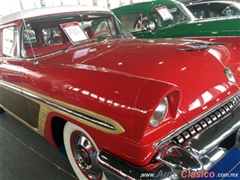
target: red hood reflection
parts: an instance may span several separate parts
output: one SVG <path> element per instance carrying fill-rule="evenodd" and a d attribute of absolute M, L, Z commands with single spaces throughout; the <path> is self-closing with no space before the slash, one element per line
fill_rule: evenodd
<path fill-rule="evenodd" d="M 61 59 L 70 59 L 64 56 L 72 56 L 72 62 L 76 68 L 85 68 L 98 71 L 124 73 L 130 76 L 137 76 L 149 79 L 159 80 L 171 83 L 176 85 L 182 90 L 182 100 L 180 106 L 181 113 L 185 120 L 189 121 L 193 118 L 214 106 L 225 99 L 231 94 L 231 89 L 234 85 L 229 82 L 224 72 L 225 67 L 223 66 L 222 61 L 227 61 L 228 55 L 225 46 L 211 46 L 194 50 L 187 51 L 178 49 L 184 47 L 194 47 L 193 41 L 167 40 L 163 41 L 159 40 L 125 40 L 117 41 L 108 41 L 97 43 L 93 46 L 86 46 L 75 51 L 70 50 L 70 51 L 61 57 Z M 212 53 L 214 50 L 215 54 Z"/>

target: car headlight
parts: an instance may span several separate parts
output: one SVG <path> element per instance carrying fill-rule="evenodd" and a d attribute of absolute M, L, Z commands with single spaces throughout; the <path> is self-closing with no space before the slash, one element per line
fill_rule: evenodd
<path fill-rule="evenodd" d="M 163 120 L 166 116 L 168 109 L 168 101 L 167 97 L 165 97 L 158 106 L 155 110 L 155 111 L 151 118 L 150 119 L 149 125 L 153 127 L 155 127 L 159 125 Z"/>
<path fill-rule="evenodd" d="M 226 75 L 229 81 L 233 83 L 236 83 L 236 80 L 232 72 L 229 68 L 228 68 L 224 70 L 224 72 Z"/>

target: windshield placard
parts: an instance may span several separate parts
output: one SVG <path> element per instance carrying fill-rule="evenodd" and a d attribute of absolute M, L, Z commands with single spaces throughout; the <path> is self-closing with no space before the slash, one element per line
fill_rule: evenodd
<path fill-rule="evenodd" d="M 160 15 L 164 21 L 171 19 L 173 19 L 173 18 L 172 14 L 171 14 L 166 6 L 160 6 L 162 7 L 157 7 L 156 9 L 157 11 Z"/>
<path fill-rule="evenodd" d="M 60 24 L 60 25 L 63 30 L 73 43 L 80 42 L 78 41 L 83 41 L 88 39 L 87 35 L 86 35 L 81 27 L 80 27 L 78 22 L 68 22 L 70 23 Z"/>

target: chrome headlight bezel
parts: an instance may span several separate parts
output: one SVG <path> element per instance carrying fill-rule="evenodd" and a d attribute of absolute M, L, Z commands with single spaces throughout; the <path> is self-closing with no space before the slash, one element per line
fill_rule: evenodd
<path fill-rule="evenodd" d="M 161 123 L 166 117 L 169 107 L 168 98 L 167 97 L 163 98 L 163 99 L 157 107 L 154 112 L 150 119 L 149 124 L 149 126 L 154 127 L 156 127 L 160 125 Z"/>
<path fill-rule="evenodd" d="M 233 73 L 232 73 L 231 69 L 227 68 L 224 70 L 224 72 L 227 77 L 229 81 L 235 84 L 236 84 L 236 80 Z"/>

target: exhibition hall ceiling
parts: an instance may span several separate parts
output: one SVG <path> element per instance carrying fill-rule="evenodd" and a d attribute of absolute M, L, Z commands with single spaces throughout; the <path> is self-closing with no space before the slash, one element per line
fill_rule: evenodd
<path fill-rule="evenodd" d="M 1 4 L 0 9 L 0 16 L 2 16 L 16 12 L 27 9 L 35 8 L 39 8 L 45 6 L 50 6 L 69 5 L 84 5 L 91 6 L 93 5 L 101 7 L 105 7 L 110 9 L 125 5 L 132 3 L 143 2 L 148 1 L 150 0 L 9 0 L 4 2 L 4 4 Z M 200 1 L 205 1 L 203 0 L 178 0 L 181 2 L 185 3 L 195 1 L 193 2 Z M 236 1 L 240 1 L 240 0 L 234 0 Z"/>
<path fill-rule="evenodd" d="M 125 5 L 132 3 L 148 1 L 150 0 L 86 0 L 88 1 L 84 0 L 7 0 L 9 1 L 5 1 L 0 7 L 0 12 L 2 16 L 5 15 L 13 13 L 19 11 L 27 9 L 43 7 L 44 6 L 50 6 L 69 5 L 86 5 L 90 6 L 95 5 L 101 7 L 105 7 L 110 9 L 115 8 L 120 6 Z M 182 1 L 190 1 L 188 0 L 179 0 Z"/>

